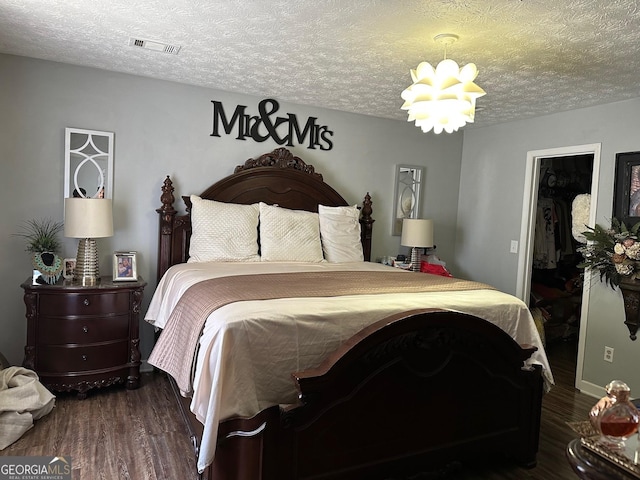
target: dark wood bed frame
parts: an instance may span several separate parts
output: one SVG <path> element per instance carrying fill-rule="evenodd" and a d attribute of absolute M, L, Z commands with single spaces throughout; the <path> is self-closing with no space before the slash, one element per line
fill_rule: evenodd
<path fill-rule="evenodd" d="M 235 418 L 220 422 L 215 461 L 201 476 L 210 480 L 386 479 L 416 478 L 444 471 L 452 465 L 486 455 L 508 456 L 526 467 L 535 467 L 538 444 L 543 383 L 540 366 L 523 367 L 536 347 L 518 345 L 507 333 L 484 319 L 454 312 L 428 309 L 391 316 L 359 332 L 315 369 L 291 374 L 299 394 L 298 405 L 270 407 L 251 418 Z M 289 208 L 317 211 L 317 205 L 342 206 L 348 203 L 307 164 L 282 147 L 237 167 L 235 173 L 212 185 L 199 196 L 206 199 L 247 204 L 261 201 Z M 190 234 L 189 197 L 184 197 L 188 213 L 177 216 L 171 180 L 167 177 L 161 190 L 158 278 L 172 265 L 187 261 Z M 182 397 L 170 379 L 197 457 L 203 428 L 189 409 L 189 400 Z M 366 260 L 371 260 L 371 200 L 367 194 L 361 211 L 362 239 Z"/>

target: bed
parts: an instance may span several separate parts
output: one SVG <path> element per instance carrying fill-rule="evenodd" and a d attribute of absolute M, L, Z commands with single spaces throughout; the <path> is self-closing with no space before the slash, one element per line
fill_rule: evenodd
<path fill-rule="evenodd" d="M 283 147 L 246 162 L 200 194 L 185 196 L 186 214 L 176 211 L 173 183 L 168 176 L 162 186 L 159 229 L 158 284 L 145 319 L 161 332 L 148 362 L 167 372 L 194 448 L 199 476 L 214 480 L 403 478 L 436 471 L 480 455 L 507 456 L 530 468 L 536 463 L 542 394 L 554 381 L 536 327 L 524 303 L 485 284 L 427 274 L 407 272 L 371 262 L 372 202 L 368 192 L 359 208 L 349 204 L 313 167 Z M 291 231 L 317 223 L 321 259 L 314 240 L 311 255 L 299 235 L 289 239 Z M 218 249 L 217 233 L 229 231 L 219 243 L 233 242 Z"/>

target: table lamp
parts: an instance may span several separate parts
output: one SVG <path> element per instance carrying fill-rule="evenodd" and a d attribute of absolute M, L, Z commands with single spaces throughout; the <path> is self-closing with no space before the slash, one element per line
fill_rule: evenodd
<path fill-rule="evenodd" d="M 99 281 L 99 260 L 95 238 L 108 237 L 113 235 L 112 200 L 99 198 L 65 198 L 65 207 L 64 236 L 74 238 L 79 238 L 73 281 L 84 285 L 96 285 Z"/>
<path fill-rule="evenodd" d="M 420 272 L 421 255 L 418 249 L 433 247 L 433 221 L 430 219 L 408 219 L 404 218 L 402 226 L 401 245 L 411 247 L 411 271 Z"/>

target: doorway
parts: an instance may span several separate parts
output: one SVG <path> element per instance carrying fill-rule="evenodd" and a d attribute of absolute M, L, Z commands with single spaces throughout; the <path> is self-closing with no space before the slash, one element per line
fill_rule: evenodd
<path fill-rule="evenodd" d="M 527 152 L 522 220 L 520 242 L 521 247 L 519 256 L 516 295 L 528 305 L 531 303 L 532 279 L 534 272 L 534 252 L 538 206 L 538 200 L 551 193 L 570 197 L 574 194 L 568 189 L 562 193 L 558 187 L 558 177 L 554 171 L 555 167 L 562 172 L 562 184 L 566 187 L 571 181 L 573 173 L 590 177 L 586 181 L 582 178 L 582 193 L 590 194 L 590 208 L 588 226 L 595 225 L 595 211 L 600 161 L 600 143 Z M 577 350 L 575 386 L 579 387 L 582 371 L 587 316 L 589 288 L 586 284 L 576 306 L 579 321 L 575 323 L 577 339 Z M 555 174 L 555 182 L 549 182 L 551 174 Z"/>

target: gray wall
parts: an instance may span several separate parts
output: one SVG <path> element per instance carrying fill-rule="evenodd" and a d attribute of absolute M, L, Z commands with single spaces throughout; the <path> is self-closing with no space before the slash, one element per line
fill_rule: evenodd
<path fill-rule="evenodd" d="M 111 274 L 111 253 L 116 250 L 134 250 L 138 252 L 138 271 L 148 282 L 143 306 L 145 311 L 155 287 L 155 266 L 157 250 L 157 213 L 161 183 L 167 174 L 173 177 L 177 195 L 199 193 L 212 183 L 231 173 L 236 165 L 278 147 L 272 142 L 239 141 L 232 135 L 219 138 L 212 137 L 212 100 L 221 100 L 229 113 L 238 104 L 247 105 L 249 111 L 256 112 L 260 98 L 87 68 L 0 54 L 0 157 L 3 169 L 0 185 L 3 214 L 0 218 L 0 301 L 3 307 L 0 316 L 0 351 L 14 364 L 21 364 L 26 334 L 25 310 L 20 285 L 30 274 L 32 267 L 22 239 L 13 235 L 25 220 L 49 217 L 61 221 L 63 217 L 64 128 L 72 127 L 115 132 L 114 237 L 98 240 L 102 273 Z M 281 102 L 280 113 L 295 113 L 300 121 L 312 116 L 335 132 L 331 151 L 310 150 L 301 145 L 290 149 L 313 166 L 351 203 L 360 203 L 365 193 L 370 191 L 374 204 L 373 258 L 407 250 L 399 246 L 399 238 L 390 235 L 395 164 L 425 165 L 426 180 L 423 213 L 435 221 L 435 239 L 440 257 L 453 260 L 462 144 L 462 134 L 433 136 L 425 134 L 408 122 L 386 120 Z M 146 322 L 141 322 L 143 359 L 149 355 L 153 334 Z M 75 256 L 77 242 L 65 238 L 63 256 Z"/>
<path fill-rule="evenodd" d="M 615 162 L 616 152 L 640 151 L 640 138 L 637 134 L 640 99 L 571 111 L 492 127 L 465 130 L 458 209 L 455 267 L 460 274 L 489 283 L 509 293 L 515 293 L 517 278 L 517 255 L 509 253 L 510 239 L 520 239 L 526 159 L 528 151 L 587 144 L 601 143 L 601 158 L 599 183 L 593 187 L 597 190 L 597 224 L 608 225 L 612 215 Z M 640 342 L 632 342 L 624 323 L 624 313 L 621 294 L 595 281 L 592 285 L 588 308 L 588 316 L 581 321 L 586 324 L 583 375 L 577 380 L 586 390 L 592 386 L 602 387 L 612 379 L 621 379 L 629 384 L 635 397 L 640 396 L 640 376 L 635 370 L 640 358 Z M 608 363 L 603 360 L 604 345 L 615 348 L 614 363 Z"/>

